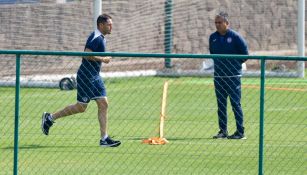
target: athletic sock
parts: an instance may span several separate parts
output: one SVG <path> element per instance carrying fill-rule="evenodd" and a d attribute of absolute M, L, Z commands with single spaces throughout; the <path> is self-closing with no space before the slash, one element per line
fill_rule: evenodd
<path fill-rule="evenodd" d="M 54 122 L 54 120 L 52 116 L 52 114 L 50 114 L 49 116 L 48 114 L 48 119 L 53 122 Z"/>
<path fill-rule="evenodd" d="M 108 139 L 108 134 L 105 135 L 105 136 L 101 138 L 104 142 L 106 139 L 107 137 Z"/>

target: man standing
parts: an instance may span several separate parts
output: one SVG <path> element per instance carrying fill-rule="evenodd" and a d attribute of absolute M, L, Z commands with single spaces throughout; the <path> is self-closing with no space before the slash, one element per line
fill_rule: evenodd
<path fill-rule="evenodd" d="M 247 59 L 227 59 L 219 58 L 214 60 L 214 81 L 215 91 L 217 99 L 218 109 L 218 121 L 220 130 L 217 135 L 213 136 L 214 139 L 228 138 L 229 139 L 245 139 L 244 131 L 243 118 L 243 114 L 241 106 L 241 87 L 242 65 Z M 215 18 L 215 24 L 217 31 L 211 34 L 209 40 L 209 46 L 210 54 L 227 54 L 248 55 L 248 48 L 245 40 L 238 33 L 233 30 L 229 28 L 228 14 L 224 12 L 220 12 Z M 227 121 L 227 98 L 230 97 L 230 100 L 235 117 L 236 121 L 236 130 L 233 135 L 228 136 Z"/>
<path fill-rule="evenodd" d="M 85 111 L 90 100 L 95 100 L 98 108 L 98 120 L 100 125 L 100 129 L 101 137 L 99 144 L 103 147 L 118 147 L 121 143 L 120 141 L 116 141 L 112 139 L 108 136 L 107 129 L 107 115 L 108 103 L 104 83 L 99 74 L 101 67 L 102 62 L 106 64 L 110 62 L 111 57 L 90 56 L 82 57 L 82 63 L 79 68 L 77 74 L 77 103 L 68 106 L 61 110 L 51 114 L 51 113 L 44 112 L 42 116 L 42 130 L 45 135 L 49 135 L 49 129 L 57 119 L 75 114 L 85 112 Z M 91 34 L 87 40 L 84 51 L 87 52 L 105 52 L 106 44 L 105 35 L 111 34 L 112 26 L 112 17 L 106 14 L 102 14 L 97 19 L 97 29 L 93 32 Z"/>

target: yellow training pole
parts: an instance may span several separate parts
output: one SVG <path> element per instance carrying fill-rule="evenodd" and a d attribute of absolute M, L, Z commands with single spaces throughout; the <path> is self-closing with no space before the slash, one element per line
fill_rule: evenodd
<path fill-rule="evenodd" d="M 164 83 L 163 90 L 162 103 L 161 107 L 160 122 L 160 132 L 159 134 L 161 139 L 164 138 L 164 122 L 166 114 L 166 105 L 167 95 L 168 85 L 168 81 L 165 81 Z"/>

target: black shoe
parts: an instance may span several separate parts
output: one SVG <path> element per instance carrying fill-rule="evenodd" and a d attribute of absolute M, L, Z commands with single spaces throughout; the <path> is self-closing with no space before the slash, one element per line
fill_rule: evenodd
<path fill-rule="evenodd" d="M 213 139 L 226 139 L 228 136 L 228 132 L 223 132 L 225 131 L 220 130 L 217 135 L 213 136 Z"/>
<path fill-rule="evenodd" d="M 114 140 L 109 137 L 108 137 L 104 140 L 101 139 L 100 142 L 100 146 L 103 147 L 116 147 L 120 145 L 122 143 L 119 141 Z"/>
<path fill-rule="evenodd" d="M 237 131 L 234 133 L 234 134 L 227 137 L 229 139 L 246 139 L 245 135 L 244 134 Z"/>
<path fill-rule="evenodd" d="M 50 113 L 44 112 L 42 116 L 42 122 L 41 127 L 44 134 L 47 135 L 49 134 L 49 130 L 51 126 L 52 126 L 54 122 L 50 120 L 49 119 Z"/>

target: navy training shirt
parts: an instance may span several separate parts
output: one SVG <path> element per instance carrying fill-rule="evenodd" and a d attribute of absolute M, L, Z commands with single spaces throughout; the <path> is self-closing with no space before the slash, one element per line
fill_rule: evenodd
<path fill-rule="evenodd" d="M 229 54 L 244 55 L 248 55 L 248 48 L 245 40 L 238 33 L 231 29 L 228 29 L 225 35 L 220 35 L 217 31 L 211 34 L 209 40 L 209 46 L 210 54 Z M 245 59 L 224 59 L 220 58 L 222 59 L 214 59 L 214 77 L 218 77 L 241 76 L 242 72 L 242 64 L 247 60 Z"/>
<path fill-rule="evenodd" d="M 85 58 L 82 58 L 82 63 L 79 68 L 77 75 L 81 77 L 79 78 L 85 78 L 84 81 L 89 80 L 94 77 L 99 76 L 99 74 L 101 67 L 101 61 L 92 61 Z M 95 31 L 91 33 L 92 34 L 88 37 L 85 47 L 93 51 L 94 52 L 105 52 L 106 42 L 105 38 L 104 37 L 99 30 L 96 29 Z"/>

